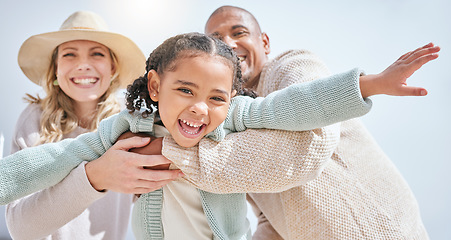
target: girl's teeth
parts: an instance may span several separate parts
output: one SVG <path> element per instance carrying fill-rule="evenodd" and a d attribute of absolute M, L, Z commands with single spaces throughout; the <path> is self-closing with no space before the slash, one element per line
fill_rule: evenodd
<path fill-rule="evenodd" d="M 189 134 L 193 135 L 198 133 L 198 131 L 196 132 L 192 132 L 185 129 L 183 129 L 183 131 Z"/>
<path fill-rule="evenodd" d="M 182 122 L 191 127 L 195 127 L 196 128 L 201 126 L 203 125 L 198 125 L 191 123 L 187 122 L 186 120 L 182 120 Z"/>

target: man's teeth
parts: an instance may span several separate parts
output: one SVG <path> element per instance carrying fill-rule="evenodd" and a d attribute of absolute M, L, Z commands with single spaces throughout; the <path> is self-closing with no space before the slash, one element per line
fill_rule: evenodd
<path fill-rule="evenodd" d="M 240 56 L 239 59 L 241 62 L 245 60 L 245 57 L 244 56 Z"/>
<path fill-rule="evenodd" d="M 85 79 L 74 79 L 74 82 L 77 84 L 89 84 L 94 83 L 98 80 L 94 78 L 87 78 Z"/>
<path fill-rule="evenodd" d="M 191 123 L 190 123 L 185 120 L 181 120 L 183 123 L 191 127 L 195 127 L 196 128 L 202 126 L 202 124 L 198 125 Z"/>

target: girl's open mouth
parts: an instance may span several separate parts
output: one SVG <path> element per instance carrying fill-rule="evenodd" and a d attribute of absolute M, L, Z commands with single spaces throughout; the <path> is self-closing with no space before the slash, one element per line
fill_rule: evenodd
<path fill-rule="evenodd" d="M 191 122 L 185 120 L 179 119 L 179 126 L 181 134 L 188 138 L 197 138 L 202 133 L 206 126 L 206 124 L 198 124 Z"/>

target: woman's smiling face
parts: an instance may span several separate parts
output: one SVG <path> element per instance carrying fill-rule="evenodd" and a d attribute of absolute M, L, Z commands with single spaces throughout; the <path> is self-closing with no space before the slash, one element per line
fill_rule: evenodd
<path fill-rule="evenodd" d="M 111 77 L 114 72 L 115 68 L 108 48 L 101 44 L 96 42 L 84 40 L 76 40 L 61 44 L 58 48 L 58 53 L 56 61 L 56 74 L 60 88 L 71 98 L 77 103 L 90 102 L 97 102 L 110 86 Z"/>
<path fill-rule="evenodd" d="M 182 58 L 175 61 L 175 68 L 169 71 L 165 71 L 162 75 L 158 75 L 154 70 L 150 71 L 148 76 L 149 80 L 148 84 L 150 96 L 153 101 L 158 102 L 158 109 L 162 122 L 176 142 L 181 146 L 186 147 L 191 147 L 195 145 L 207 134 L 215 129 L 225 120 L 232 95 L 232 86 L 233 72 L 230 66 L 226 65 L 220 57 L 214 57 L 204 54 L 199 56 Z"/>

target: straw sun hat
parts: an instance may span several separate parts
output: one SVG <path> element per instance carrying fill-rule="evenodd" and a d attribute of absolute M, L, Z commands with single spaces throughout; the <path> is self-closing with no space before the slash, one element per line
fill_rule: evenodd
<path fill-rule="evenodd" d="M 145 57 L 137 45 L 130 39 L 122 35 L 108 31 L 107 25 L 103 19 L 95 13 L 87 11 L 78 11 L 69 16 L 61 26 L 59 31 L 45 33 L 32 36 L 23 43 L 19 51 L 18 58 L 18 62 L 20 67 L 26 76 L 33 82 L 42 86 L 45 84 L 44 79 L 51 63 L 52 55 L 56 47 L 65 42 L 76 40 L 88 40 L 97 42 L 102 44 L 109 48 L 115 55 L 119 64 L 119 79 L 121 83 L 121 87 L 125 87 L 145 72 Z"/>

